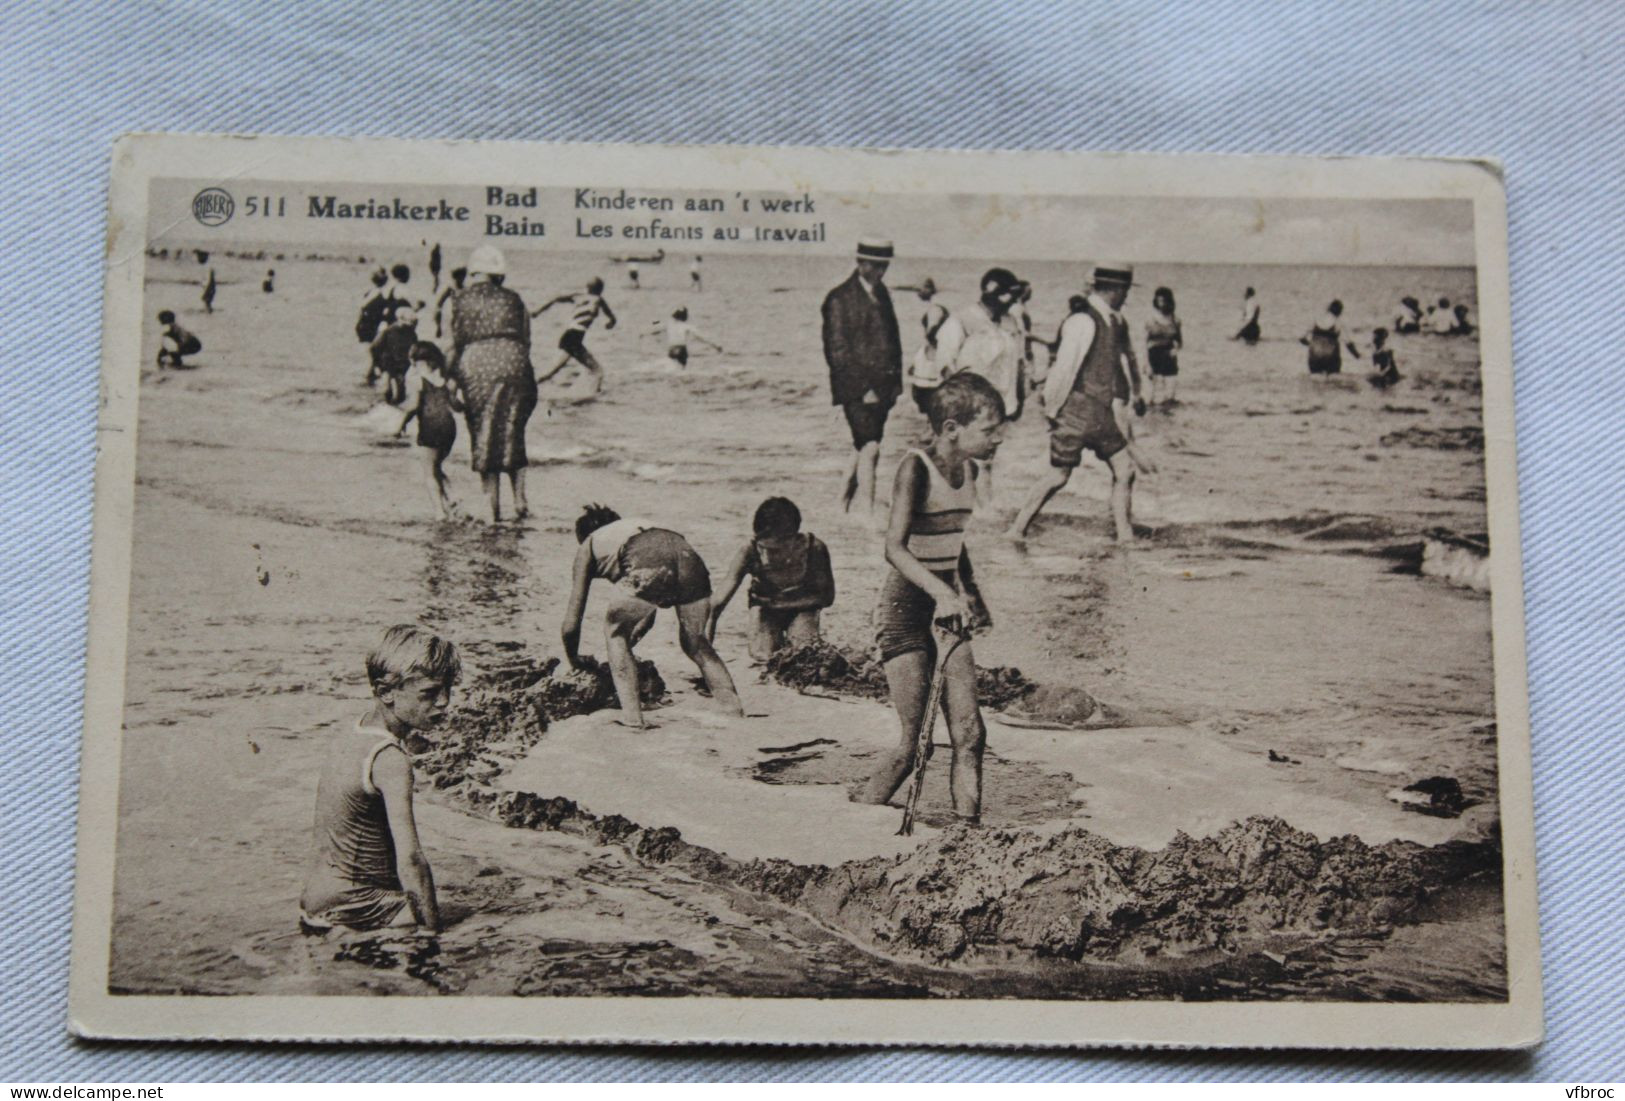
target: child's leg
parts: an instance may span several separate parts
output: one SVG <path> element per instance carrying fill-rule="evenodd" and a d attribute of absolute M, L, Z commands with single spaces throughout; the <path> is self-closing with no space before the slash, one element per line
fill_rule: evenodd
<path fill-rule="evenodd" d="M 1131 504 L 1132 488 L 1135 477 L 1135 466 L 1129 447 L 1125 446 L 1107 460 L 1112 473 L 1111 505 L 1117 542 L 1121 544 L 1130 543 L 1134 538 L 1131 517 Z"/>
<path fill-rule="evenodd" d="M 784 635 L 778 617 L 768 609 L 760 608 L 751 609 L 752 625 L 748 649 L 749 657 L 755 662 L 766 662 L 783 644 Z"/>
<path fill-rule="evenodd" d="M 601 390 L 603 386 L 604 373 L 601 365 L 589 350 L 583 344 L 578 347 L 576 358 L 587 370 L 592 378 L 594 392 Z"/>
<path fill-rule="evenodd" d="M 435 505 L 442 519 L 449 518 L 448 504 L 445 492 L 445 477 L 441 465 L 445 452 L 439 449 L 426 447 L 421 449 L 426 461 L 426 470 L 428 486 Z"/>
<path fill-rule="evenodd" d="M 863 791 L 858 797 L 859 801 L 872 804 L 886 804 L 907 779 L 914 764 L 914 747 L 924 713 L 931 672 L 931 656 L 925 649 L 898 654 L 883 664 L 891 700 L 900 723 L 900 742 L 884 754 Z"/>
<path fill-rule="evenodd" d="M 449 492 L 449 482 L 443 465 L 451 450 L 451 445 L 436 449 L 433 470 L 440 500 L 448 517 L 456 509 Z"/>
<path fill-rule="evenodd" d="M 677 606 L 679 638 L 683 651 L 699 668 L 713 699 L 726 713 L 743 716 L 743 708 L 733 681 L 725 665 L 706 636 L 705 628 L 709 615 L 710 601 L 707 597 Z"/>
<path fill-rule="evenodd" d="M 790 645 L 798 648 L 815 644 L 820 641 L 820 611 L 816 609 L 808 609 L 799 612 L 792 618 L 785 633 L 785 637 Z"/>
<path fill-rule="evenodd" d="M 950 785 L 955 813 L 959 818 L 975 822 L 980 819 L 982 766 L 986 735 L 976 696 L 976 669 L 970 643 L 958 645 L 947 661 L 945 672 L 946 681 L 943 702 L 953 749 L 950 772 Z"/>
<path fill-rule="evenodd" d="M 632 645 L 648 630 L 657 610 L 654 605 L 635 597 L 618 593 L 605 614 L 607 659 L 616 691 L 620 699 L 624 725 L 640 729 L 644 727 L 639 691 L 639 680 Z"/>
<path fill-rule="evenodd" d="M 1017 537 L 1024 537 L 1037 515 L 1054 495 L 1069 482 L 1073 468 L 1051 466 L 1047 474 L 1034 489 L 1015 518 L 1009 530 L 1011 534 Z"/>

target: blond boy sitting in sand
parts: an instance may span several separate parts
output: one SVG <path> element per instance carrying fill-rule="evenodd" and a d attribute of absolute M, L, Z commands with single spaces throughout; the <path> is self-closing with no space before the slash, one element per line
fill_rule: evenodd
<path fill-rule="evenodd" d="M 391 627 L 366 661 L 374 699 L 366 714 L 334 734 L 318 785 L 313 854 L 301 900 L 300 930 L 314 936 L 339 928 L 359 931 L 413 925 L 438 933 L 440 917 L 432 874 L 418 839 L 413 810 L 413 770 L 403 742 L 409 732 L 426 730 L 442 720 L 462 665 L 453 644 L 411 624 Z"/>
<path fill-rule="evenodd" d="M 979 821 L 985 728 L 978 708 L 976 667 L 969 642 L 961 639 L 979 617 L 965 591 L 964 531 L 976 502 L 977 464 L 992 459 L 1002 440 L 1007 422 L 1000 392 L 981 375 L 964 371 L 946 380 L 931 396 L 928 416 L 933 436 L 927 447 L 906 452 L 895 477 L 884 555 L 890 566 L 875 612 L 876 643 L 901 729 L 900 743 L 884 756 L 857 800 L 875 804 L 886 804 L 913 771 L 917 737 L 927 709 L 929 687 L 939 660 L 934 625 L 947 624 L 958 636 L 942 663 L 943 701 L 952 747 L 950 785 L 955 817 L 970 824 Z"/>

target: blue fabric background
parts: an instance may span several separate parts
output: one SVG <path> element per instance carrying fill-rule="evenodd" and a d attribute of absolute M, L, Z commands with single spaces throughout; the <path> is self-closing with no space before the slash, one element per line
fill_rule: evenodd
<path fill-rule="evenodd" d="M 0 1079 L 34 1081 L 245 1079 L 1274 1079 L 1623 1079 L 1620 855 L 1618 644 L 1625 615 L 1617 560 L 1625 530 L 1620 297 L 1625 156 L 1625 5 L 1614 3 L 1219 2 L 1162 4 L 683 2 L 554 6 L 399 0 L 391 4 L 12 4 L 0 42 L 4 278 L 0 312 L 12 337 L 0 377 L 0 717 L 0 838 Z M 1509 187 L 1519 446 L 1549 1040 L 1535 1055 L 1029 1053 L 801 1050 L 722 1051 L 77 1045 L 64 1032 L 107 170 L 113 137 L 132 129 L 520 139 L 1298 153 L 1494 155 L 1504 160 Z"/>

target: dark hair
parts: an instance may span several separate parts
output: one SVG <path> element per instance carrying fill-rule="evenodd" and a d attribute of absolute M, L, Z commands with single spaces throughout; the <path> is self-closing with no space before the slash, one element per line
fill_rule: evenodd
<path fill-rule="evenodd" d="M 1464 304 L 1458 304 L 1453 308 L 1453 312 L 1458 316 L 1463 317 L 1469 312 L 1468 307 Z"/>
<path fill-rule="evenodd" d="M 677 320 L 687 320 L 689 315 L 686 307 L 679 307 L 673 311 L 672 317 Z"/>
<path fill-rule="evenodd" d="M 1328 311 L 1334 315 L 1340 315 L 1343 311 L 1343 303 L 1339 299 L 1335 299 L 1329 304 Z"/>
<path fill-rule="evenodd" d="M 389 278 L 388 273 L 381 267 L 372 272 L 370 279 L 375 286 L 382 287 L 387 283 Z"/>
<path fill-rule="evenodd" d="M 583 543 L 595 531 L 622 518 L 617 512 L 605 505 L 599 504 L 588 504 L 574 525 L 578 544 Z"/>
<path fill-rule="evenodd" d="M 452 280 L 459 285 L 462 285 L 467 275 L 467 268 L 463 265 L 452 269 L 450 273 Z"/>
<path fill-rule="evenodd" d="M 1438 304 L 1440 308 L 1449 308 L 1450 304 L 1448 298 L 1442 297 L 1439 300 Z"/>
<path fill-rule="evenodd" d="M 175 314 L 170 310 L 165 309 L 159 312 L 156 319 L 163 324 L 173 324 L 175 321 Z"/>
<path fill-rule="evenodd" d="M 1002 420 L 1007 418 L 1003 400 L 997 389 L 984 377 L 969 371 L 963 371 L 951 377 L 935 390 L 929 402 L 928 419 L 933 432 L 941 432 L 945 424 L 951 421 L 960 425 L 968 425 L 984 412 L 991 411 Z"/>
<path fill-rule="evenodd" d="M 1252 295 L 1256 293 L 1254 287 L 1248 286 L 1246 289 L 1246 295 Z"/>
<path fill-rule="evenodd" d="M 1167 286 L 1158 286 L 1153 294 L 1153 306 L 1160 299 L 1166 299 L 1167 305 L 1167 313 L 1172 314 L 1175 310 L 1175 300 L 1172 291 Z"/>
<path fill-rule="evenodd" d="M 589 293 L 598 293 L 604 289 L 604 281 L 599 277 L 595 276 L 590 278 L 586 286 Z"/>
<path fill-rule="evenodd" d="M 407 282 L 410 278 L 410 269 L 408 265 L 401 263 L 393 266 L 390 270 L 390 274 L 397 280 L 401 282 Z"/>
<path fill-rule="evenodd" d="M 776 496 L 767 498 L 758 507 L 753 518 L 753 532 L 758 537 L 768 537 L 789 535 L 799 531 L 802 517 L 797 506 L 785 497 Z"/>
<path fill-rule="evenodd" d="M 1082 294 L 1074 294 L 1068 300 L 1068 309 L 1070 313 L 1078 313 L 1086 311 L 1087 307 L 1087 296 Z"/>
<path fill-rule="evenodd" d="M 422 361 L 430 363 L 437 370 L 442 371 L 446 370 L 446 362 L 443 351 L 435 344 L 427 341 L 418 341 L 412 345 L 409 356 L 410 361 Z"/>
<path fill-rule="evenodd" d="M 1377 327 L 1372 332 L 1374 342 L 1379 343 L 1385 342 L 1389 334 L 1387 329 L 1383 327 Z"/>

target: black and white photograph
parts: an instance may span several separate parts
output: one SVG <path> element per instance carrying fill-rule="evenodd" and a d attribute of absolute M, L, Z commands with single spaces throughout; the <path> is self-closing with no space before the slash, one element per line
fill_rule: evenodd
<path fill-rule="evenodd" d="M 82 1036 L 1506 1048 L 1539 1041 L 1540 1006 L 1503 198 L 1494 166 L 1474 162 L 412 143 L 148 136 L 126 139 L 114 155 L 71 1013 Z"/>

